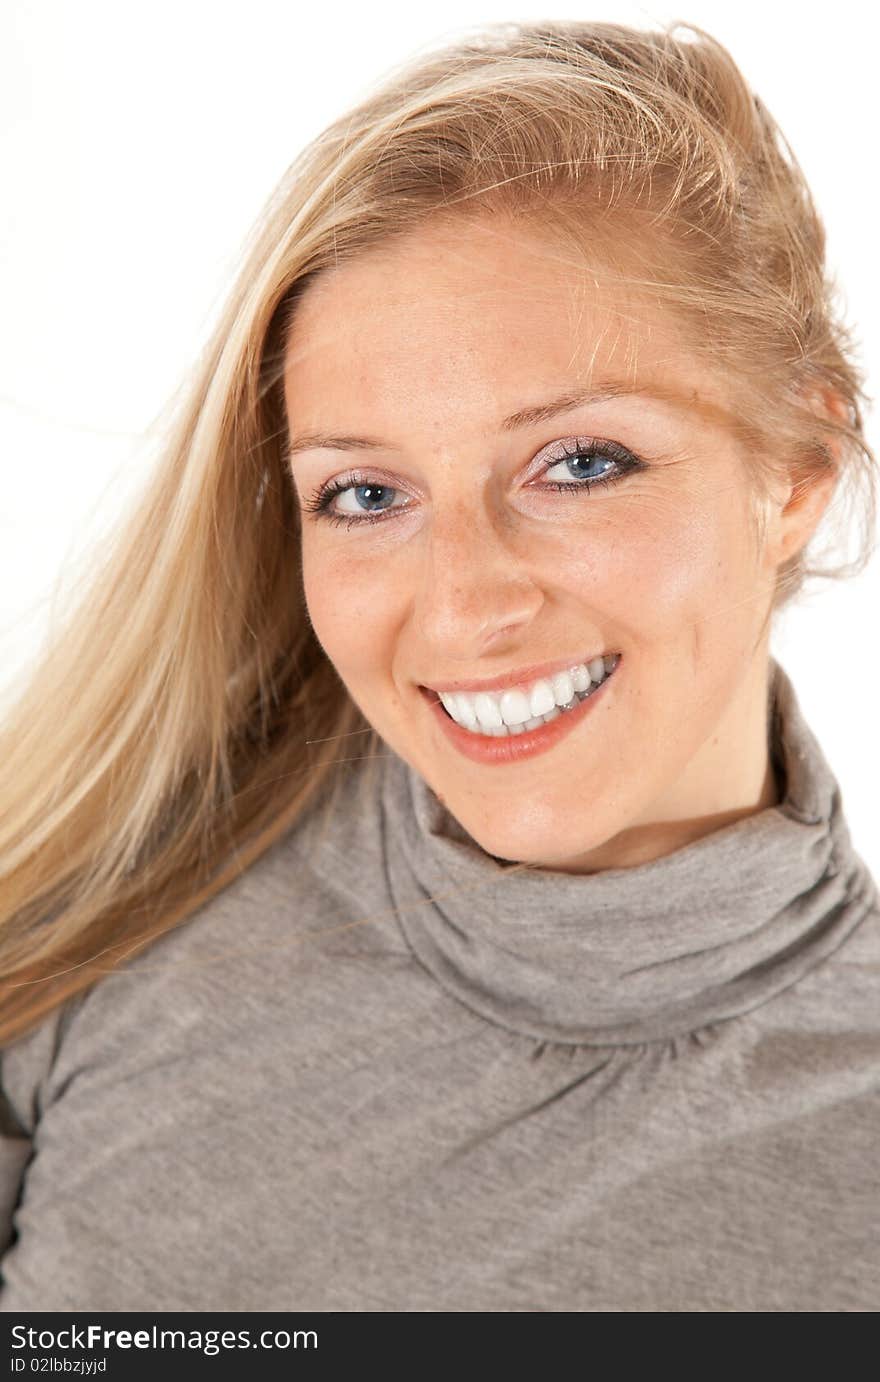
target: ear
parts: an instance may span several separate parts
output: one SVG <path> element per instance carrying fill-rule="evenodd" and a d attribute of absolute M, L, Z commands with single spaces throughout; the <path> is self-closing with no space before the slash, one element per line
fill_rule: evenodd
<path fill-rule="evenodd" d="M 808 457 L 800 456 L 794 458 L 787 476 L 781 479 L 774 495 L 773 519 L 768 532 L 766 555 L 777 565 L 790 559 L 806 546 L 816 529 L 832 498 L 840 474 L 841 443 L 838 437 L 823 442 L 824 455 L 819 449 Z M 811 407 L 818 417 L 835 416 L 846 422 L 849 418 L 849 408 L 845 399 L 829 385 L 814 390 L 809 394 Z"/>

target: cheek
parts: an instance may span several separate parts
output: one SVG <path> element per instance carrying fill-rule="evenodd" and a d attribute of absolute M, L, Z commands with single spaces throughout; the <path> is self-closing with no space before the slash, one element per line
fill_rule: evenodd
<path fill-rule="evenodd" d="M 739 606 L 748 590 L 749 566 L 739 499 L 716 492 L 710 496 L 695 494 L 676 498 L 660 494 L 630 500 L 617 496 L 600 515 L 598 508 L 589 521 L 562 526 L 554 544 L 557 566 L 570 593 L 640 641 L 673 637 L 685 624 L 716 616 L 722 625 L 724 611 Z"/>
<path fill-rule="evenodd" d="M 357 560 L 357 534 L 351 535 L 348 548 L 344 537 L 324 542 L 317 536 L 304 535 L 302 562 L 303 584 L 308 615 L 318 641 L 344 681 L 349 673 L 363 675 L 388 665 L 398 620 L 398 606 L 395 602 L 395 592 L 400 595 L 400 582 L 393 579 L 394 563 L 390 555 L 364 563 Z"/>

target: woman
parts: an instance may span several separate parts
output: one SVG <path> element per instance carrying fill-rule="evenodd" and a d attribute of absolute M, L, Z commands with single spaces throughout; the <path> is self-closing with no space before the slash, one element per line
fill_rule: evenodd
<path fill-rule="evenodd" d="M 547 24 L 498 26 L 413 64 L 328 129 L 293 165 L 270 205 L 148 493 L 121 531 L 81 609 L 22 695 L 3 733 L 3 1310 L 638 1311 L 872 1310 L 880 1305 L 876 1137 L 879 1129 L 878 894 L 848 835 L 838 786 L 768 645 L 775 615 L 813 570 L 807 550 L 833 497 L 855 482 L 872 517 L 875 461 L 862 433 L 860 380 L 824 274 L 822 227 L 794 157 L 726 51 L 706 33 Z"/>

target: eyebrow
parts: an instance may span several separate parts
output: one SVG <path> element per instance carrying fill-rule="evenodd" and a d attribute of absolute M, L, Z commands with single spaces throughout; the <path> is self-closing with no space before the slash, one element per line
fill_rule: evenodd
<path fill-rule="evenodd" d="M 608 381 L 599 386 L 566 393 L 550 401 L 518 410 L 501 421 L 500 431 L 511 432 L 533 426 L 576 408 L 618 397 L 645 397 L 669 403 L 681 407 L 687 406 L 686 401 L 678 391 L 661 384 L 636 387 L 629 383 Z M 287 448 L 287 454 L 290 458 L 303 451 L 314 449 L 355 450 L 396 450 L 385 442 L 375 438 L 315 432 L 292 437 Z"/>

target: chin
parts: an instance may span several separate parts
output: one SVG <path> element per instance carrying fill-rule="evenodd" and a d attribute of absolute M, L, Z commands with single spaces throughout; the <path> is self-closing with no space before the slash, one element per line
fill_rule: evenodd
<path fill-rule="evenodd" d="M 502 828 L 482 826 L 459 818 L 460 823 L 479 847 L 493 857 L 507 862 L 527 864 L 537 868 L 550 869 L 569 867 L 590 852 L 606 842 L 608 834 L 596 829 L 595 821 L 586 823 L 579 830 L 569 817 L 566 830 L 537 831 L 533 828 L 512 829 L 509 821 L 502 822 Z"/>

